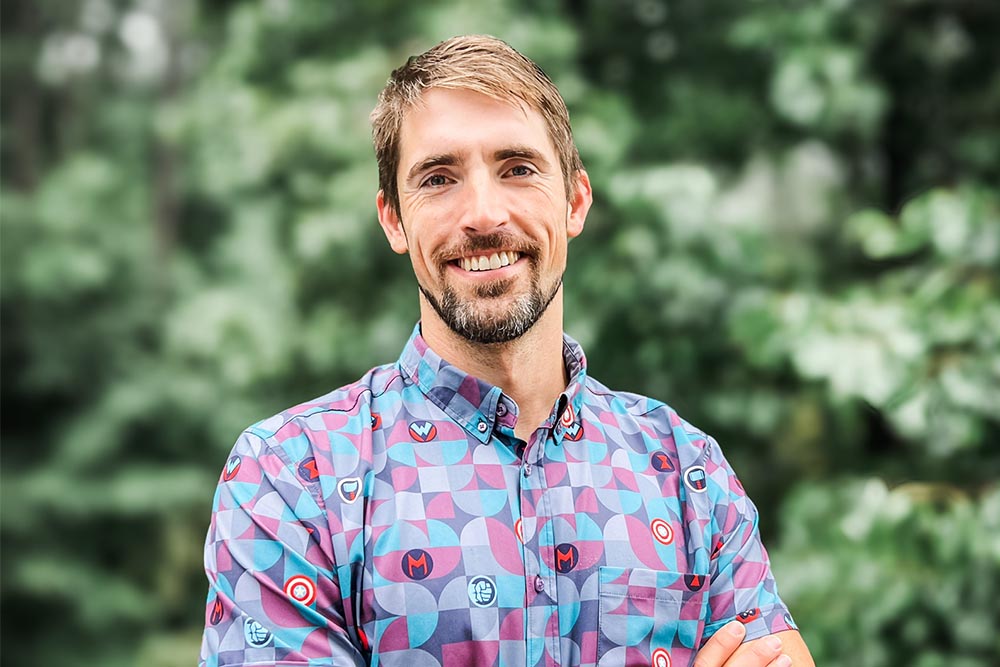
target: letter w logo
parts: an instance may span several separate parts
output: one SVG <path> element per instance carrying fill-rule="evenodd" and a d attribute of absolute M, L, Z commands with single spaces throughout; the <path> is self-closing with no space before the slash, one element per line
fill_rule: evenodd
<path fill-rule="evenodd" d="M 409 427 L 409 432 L 414 439 L 420 442 L 427 442 L 434 439 L 437 434 L 437 430 L 434 424 L 428 421 L 412 422 Z"/>

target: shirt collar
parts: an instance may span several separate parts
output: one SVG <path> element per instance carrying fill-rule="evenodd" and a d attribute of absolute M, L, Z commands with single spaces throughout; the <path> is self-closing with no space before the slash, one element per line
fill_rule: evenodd
<path fill-rule="evenodd" d="M 484 443 L 488 442 L 498 419 L 511 426 L 516 419 L 517 407 L 513 400 L 503 394 L 500 388 L 472 376 L 445 361 L 431 349 L 421 335 L 418 322 L 401 354 L 398 363 L 401 370 L 421 391 L 429 400 L 440 408 L 474 437 Z M 586 360 L 580 345 L 568 335 L 563 334 L 563 357 L 570 383 L 560 396 L 549 417 L 541 426 L 553 428 L 553 433 L 558 443 L 568 431 L 572 435 L 579 427 L 579 416 L 583 398 L 582 389 L 586 379 Z"/>

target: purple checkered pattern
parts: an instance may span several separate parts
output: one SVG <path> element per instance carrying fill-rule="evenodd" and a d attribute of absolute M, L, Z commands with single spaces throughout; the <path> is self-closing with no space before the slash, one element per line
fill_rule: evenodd
<path fill-rule="evenodd" d="M 440 359 L 421 338 L 418 325 L 397 363 L 373 369 L 357 382 L 253 425 L 242 434 L 225 466 L 217 490 L 205 558 L 210 583 L 201 664 L 210 667 L 229 665 L 504 665 L 690 665 L 700 644 L 735 617 L 747 625 L 747 640 L 795 627 L 777 592 L 757 527 L 757 513 L 715 441 L 679 418 L 666 404 L 638 395 L 612 391 L 589 377 L 580 345 L 565 337 L 564 357 L 570 382 L 547 419 L 525 443 L 514 436 L 519 409 L 507 395 Z"/>

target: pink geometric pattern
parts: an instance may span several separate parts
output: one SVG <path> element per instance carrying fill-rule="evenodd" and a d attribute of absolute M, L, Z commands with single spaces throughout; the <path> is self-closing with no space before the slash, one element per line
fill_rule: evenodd
<path fill-rule="evenodd" d="M 567 336 L 563 354 L 570 384 L 527 443 L 514 437 L 518 406 L 498 388 L 465 374 L 430 351 L 417 327 L 397 363 L 374 369 L 355 383 L 251 426 L 239 438 L 221 474 L 204 556 L 210 584 L 201 665 L 477 665 L 690 665 L 698 648 L 724 624 L 736 618 L 747 624 L 748 640 L 795 627 L 777 592 L 757 527 L 757 513 L 715 441 L 657 400 L 609 389 L 587 375 L 584 352 Z"/>

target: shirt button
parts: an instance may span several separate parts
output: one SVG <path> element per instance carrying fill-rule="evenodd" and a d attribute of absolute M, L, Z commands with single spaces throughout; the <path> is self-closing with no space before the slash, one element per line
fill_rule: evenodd
<path fill-rule="evenodd" d="M 477 430 L 481 433 L 485 433 L 488 427 L 487 423 L 483 421 L 480 421 L 477 426 Z"/>
<path fill-rule="evenodd" d="M 502 403 L 500 403 L 497 408 L 496 412 L 499 417 L 503 417 L 507 414 L 507 410 L 506 406 Z"/>
<path fill-rule="evenodd" d="M 532 465 L 529 463 L 525 463 L 524 468 L 524 474 L 526 477 L 530 477 L 532 470 Z"/>
<path fill-rule="evenodd" d="M 544 582 L 540 575 L 536 575 L 534 583 L 534 588 L 537 593 L 543 592 L 545 588 Z"/>

